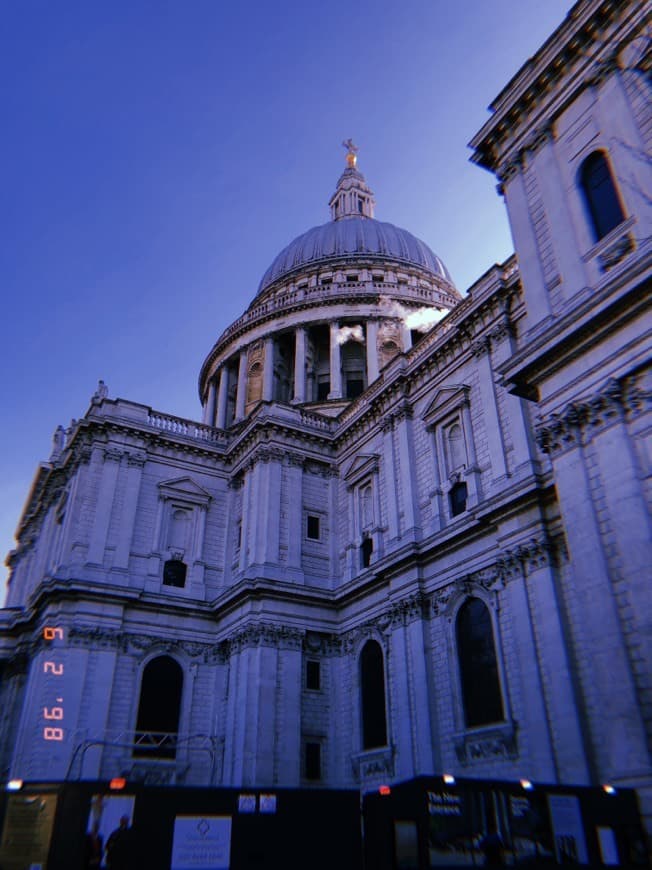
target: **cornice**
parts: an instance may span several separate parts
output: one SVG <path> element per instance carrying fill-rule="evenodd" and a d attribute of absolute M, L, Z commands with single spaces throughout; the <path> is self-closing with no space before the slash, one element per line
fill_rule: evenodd
<path fill-rule="evenodd" d="M 506 171 L 505 161 L 515 163 L 531 147 L 532 137 L 524 143 L 522 129 L 533 123 L 539 127 L 548 125 L 576 98 L 578 91 L 599 84 L 618 67 L 616 58 L 629 34 L 639 24 L 638 9 L 634 0 L 586 0 L 577 4 L 533 58 L 520 69 L 491 105 L 493 115 L 469 143 L 474 152 L 470 160 L 494 172 L 502 165 L 501 176 Z M 615 26 L 618 31 L 605 38 L 605 31 Z M 640 21 L 644 18 L 641 10 Z"/>
<path fill-rule="evenodd" d="M 611 379 L 604 384 L 602 388 L 589 397 L 567 405 L 562 412 L 551 414 L 537 424 L 535 431 L 536 443 L 544 453 L 555 456 L 586 442 L 599 432 L 620 420 L 629 420 L 637 417 L 652 407 L 652 392 L 645 389 L 643 375 L 636 373 L 621 380 Z"/>

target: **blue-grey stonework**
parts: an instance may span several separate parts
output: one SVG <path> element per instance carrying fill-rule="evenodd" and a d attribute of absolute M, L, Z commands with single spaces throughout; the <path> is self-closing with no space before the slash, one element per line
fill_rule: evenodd
<path fill-rule="evenodd" d="M 373 195 L 356 167 L 353 147 L 330 203 L 333 220 L 288 245 L 270 268 L 252 305 L 215 343 L 199 375 L 203 421 L 188 420 L 109 395 L 101 383 L 85 414 L 66 431 L 57 429 L 51 459 L 40 464 L 18 528 L 6 608 L 0 612 L 0 767 L 7 776 L 36 780 L 125 776 L 155 782 L 245 786 L 374 786 L 423 774 L 636 787 L 648 826 L 652 817 L 652 598 L 650 594 L 651 390 L 649 315 L 652 251 L 651 168 L 644 155 L 650 126 L 643 108 L 645 25 L 642 6 L 634 1 L 580 0 L 548 42 L 507 85 L 472 144 L 474 161 L 497 174 L 511 224 L 517 254 L 489 270 L 461 297 L 437 256 L 408 233 L 373 219 Z M 133 757 L 143 680 L 150 663 L 165 656 L 183 673 L 178 730 L 164 735 L 175 747 L 168 757 Z M 579 182 L 584 161 L 598 152 L 622 204 L 622 219 L 597 241 Z M 472 607 L 482 616 L 483 660 L 469 658 L 460 627 Z M 490 675 L 492 716 L 470 706 L 469 667 Z M 384 728 L 369 729 L 363 661 L 374 663 L 374 710 Z M 43 739 L 53 702 L 63 708 L 63 739 Z M 64 638 L 44 639 L 43 628 L 59 627 Z"/>

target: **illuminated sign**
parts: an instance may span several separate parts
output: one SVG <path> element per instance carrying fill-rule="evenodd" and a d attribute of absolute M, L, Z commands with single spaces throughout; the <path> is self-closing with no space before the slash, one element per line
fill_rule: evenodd
<path fill-rule="evenodd" d="M 43 727 L 43 738 L 48 741 L 64 741 L 64 728 L 60 725 L 48 724 L 55 722 L 62 722 L 64 718 L 64 700 L 57 690 L 59 687 L 54 683 L 53 697 L 48 697 L 48 703 L 42 707 Z M 54 657 L 43 661 L 43 673 L 54 678 L 64 676 L 64 664 L 55 660 Z M 43 631 L 43 639 L 50 644 L 57 640 L 64 641 L 64 629 L 58 626 L 44 626 Z M 48 681 L 48 694 L 53 683 L 52 679 Z"/>

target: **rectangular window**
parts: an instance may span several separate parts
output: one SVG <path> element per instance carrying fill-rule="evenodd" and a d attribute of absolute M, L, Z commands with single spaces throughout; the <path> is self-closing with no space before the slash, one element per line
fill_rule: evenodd
<path fill-rule="evenodd" d="M 306 534 L 308 539 L 315 540 L 320 540 L 320 517 L 313 515 L 307 515 L 307 527 Z"/>
<path fill-rule="evenodd" d="M 358 275 L 347 275 L 346 278 L 347 283 L 356 283 L 358 280 Z"/>
<path fill-rule="evenodd" d="M 321 779 L 321 747 L 320 743 L 314 742 L 307 742 L 305 745 L 305 773 L 306 779 L 316 781 Z"/>
<path fill-rule="evenodd" d="M 320 690 L 320 662 L 312 660 L 308 660 L 306 663 L 306 688 L 310 690 Z"/>
<path fill-rule="evenodd" d="M 242 541 L 242 522 L 238 521 L 236 529 L 236 550 L 240 550 Z"/>

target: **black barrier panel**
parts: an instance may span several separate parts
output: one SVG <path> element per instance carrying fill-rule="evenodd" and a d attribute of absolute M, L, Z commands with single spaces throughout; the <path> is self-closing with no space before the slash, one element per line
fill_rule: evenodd
<path fill-rule="evenodd" d="M 443 777 L 421 777 L 363 797 L 366 866 L 386 870 L 430 870 L 437 867 L 479 866 L 495 860 L 512 866 L 545 867 L 571 863 L 595 866 L 647 866 L 646 842 L 635 791 L 628 789 L 615 789 L 610 793 L 601 788 L 535 784 L 532 788 L 513 782 L 461 779 L 445 782 Z"/>
<path fill-rule="evenodd" d="M 224 789 L 134 786 L 111 792 L 105 783 L 81 782 L 47 786 L 57 797 L 57 806 L 47 870 L 83 870 L 86 865 L 88 834 L 93 818 L 98 818 L 98 797 L 104 814 L 110 817 L 112 826 L 118 827 L 120 814 L 128 815 L 129 831 L 126 839 L 128 862 L 124 870 L 170 870 L 176 829 L 178 855 L 181 837 L 186 837 L 189 847 L 207 850 L 211 835 L 228 832 L 227 858 L 229 870 L 251 870 L 280 867 L 284 870 L 333 870 L 360 870 L 362 863 L 359 792 L 355 791 L 310 789 Z M 38 791 L 34 784 L 26 784 L 21 793 L 27 796 Z M 5 792 L 2 803 L 4 817 L 7 798 Z M 108 838 L 105 831 L 102 836 L 104 849 Z"/>

